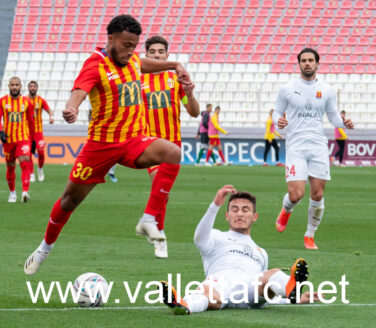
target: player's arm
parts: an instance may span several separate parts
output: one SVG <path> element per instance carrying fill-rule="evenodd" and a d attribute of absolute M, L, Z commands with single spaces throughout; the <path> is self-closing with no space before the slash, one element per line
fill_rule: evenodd
<path fill-rule="evenodd" d="M 46 100 L 42 98 L 42 107 L 49 115 L 49 124 L 53 124 L 54 123 L 54 119 L 53 112 L 49 106 Z"/>
<path fill-rule="evenodd" d="M 275 107 L 275 109 L 272 116 L 272 119 L 275 124 L 277 124 L 278 128 L 281 129 L 285 128 L 288 124 L 288 122 L 284 114 L 286 110 L 287 106 L 287 100 L 285 96 L 285 89 L 281 88 L 278 94 L 277 101 Z"/>
<path fill-rule="evenodd" d="M 176 62 L 169 61 L 159 60 L 148 58 L 141 58 L 141 72 L 144 73 L 151 73 L 169 70 L 175 70 L 176 73 L 178 78 L 178 82 L 183 84 L 183 85 L 192 83 L 192 82 L 188 73 L 185 69 L 180 63 Z"/>
<path fill-rule="evenodd" d="M 0 109 L 0 139 L 2 143 L 6 143 L 8 135 L 7 137 L 7 134 L 3 131 L 3 127 L 1 122 L 3 115 L 3 110 L 1 106 Z"/>
<path fill-rule="evenodd" d="M 80 89 L 77 89 L 73 90 L 64 110 L 62 111 L 62 115 L 64 119 L 67 123 L 73 123 L 77 120 L 78 110 L 78 109 L 80 105 L 85 99 L 88 94 L 85 90 Z"/>
<path fill-rule="evenodd" d="M 224 185 L 217 193 L 213 201 L 210 205 L 207 211 L 199 223 L 196 229 L 194 237 L 194 241 L 201 254 L 205 254 L 206 252 L 210 250 L 213 245 L 214 241 L 211 237 L 211 232 L 214 225 L 215 219 L 218 212 L 220 208 L 224 203 L 226 199 L 227 194 L 236 192 L 236 189 L 231 185 Z"/>
<path fill-rule="evenodd" d="M 198 103 L 193 94 L 193 91 L 195 87 L 196 86 L 192 83 L 183 86 L 183 91 L 184 89 L 185 96 L 183 96 L 181 100 L 187 111 L 190 116 L 194 117 L 198 117 L 200 113 L 199 103 Z"/>
<path fill-rule="evenodd" d="M 215 128 L 221 132 L 226 135 L 229 133 L 221 127 L 220 126 L 218 123 L 218 121 L 216 117 L 216 116 L 213 115 L 211 118 L 211 122 L 212 122 Z"/>
<path fill-rule="evenodd" d="M 344 117 L 342 117 L 338 111 L 337 107 L 337 103 L 335 94 L 333 90 L 331 90 L 327 101 L 325 111 L 326 109 L 327 117 L 331 124 L 338 128 L 344 128 L 353 129 L 354 127 L 353 123 L 351 119 L 347 119 Z"/>
<path fill-rule="evenodd" d="M 34 110 L 34 106 L 33 106 L 30 101 L 28 104 L 27 113 L 27 119 L 29 130 L 30 136 L 29 134 L 30 141 L 34 140 L 35 127 Z"/>

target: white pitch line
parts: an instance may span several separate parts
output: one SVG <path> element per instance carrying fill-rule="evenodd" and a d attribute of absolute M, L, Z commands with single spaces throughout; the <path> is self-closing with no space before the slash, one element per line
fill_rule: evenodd
<path fill-rule="evenodd" d="M 168 307 L 164 306 L 140 306 L 136 307 L 130 306 L 132 307 L 101 307 L 85 308 L 81 307 L 61 308 L 10 308 L 8 309 L 4 308 L 0 308 L 0 311 L 5 312 L 12 312 L 35 311 L 61 311 L 84 310 L 141 310 L 165 309 Z M 331 304 L 307 304 L 297 305 L 300 306 L 325 307 L 332 306 L 357 307 L 369 307 L 376 306 L 376 304 L 372 304 L 352 303 L 348 304 L 336 303 Z M 267 305 L 270 306 L 280 307 L 281 305 Z M 292 306 L 290 305 L 282 305 L 283 306 Z"/>

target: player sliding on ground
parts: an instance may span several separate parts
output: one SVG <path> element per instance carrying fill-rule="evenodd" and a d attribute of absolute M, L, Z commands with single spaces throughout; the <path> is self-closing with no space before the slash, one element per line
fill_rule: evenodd
<path fill-rule="evenodd" d="M 304 244 L 306 249 L 317 249 L 314 239 L 314 235 L 322 219 L 324 210 L 324 200 L 323 195 L 326 182 L 330 179 L 328 141 L 325 135 L 322 122 L 325 113 L 332 124 L 336 127 L 354 129 L 352 120 L 341 117 L 337 109 L 337 103 L 335 93 L 332 87 L 316 79 L 316 75 L 319 65 L 319 54 L 311 48 L 304 48 L 297 57 L 301 73 L 300 78 L 289 83 L 281 88 L 279 92 L 275 109 L 272 117 L 274 122 L 278 125 L 279 129 L 285 129 L 287 133 L 286 142 L 286 179 L 288 190 L 283 199 L 283 207 L 276 221 L 276 228 L 278 232 L 284 232 L 290 216 L 294 208 L 304 196 L 307 179 L 310 183 L 310 199 L 308 211 L 308 223 L 306 232 L 304 236 Z M 287 118 L 283 117 L 286 111 Z"/>
<path fill-rule="evenodd" d="M 176 290 L 165 282 L 162 282 L 164 302 L 177 314 L 187 314 L 209 310 L 218 310 L 226 308 L 258 308 L 264 305 L 267 300 L 279 296 L 278 300 L 274 298 L 273 302 L 280 304 L 297 303 L 307 303 L 319 300 L 316 293 L 304 292 L 297 301 L 300 291 L 297 287 L 297 282 L 305 282 L 308 277 L 308 267 L 305 259 L 298 259 L 292 267 L 290 276 L 275 268 L 268 270 L 268 256 L 265 250 L 257 246 L 250 236 L 251 227 L 258 217 L 256 210 L 256 197 L 247 192 L 237 192 L 233 186 L 227 184 L 219 190 L 210 206 L 198 225 L 195 232 L 194 241 L 202 256 L 206 279 L 202 284 L 204 289 L 199 293 L 187 295 L 179 301 Z M 228 202 L 226 216 L 229 226 L 229 231 L 223 232 L 213 228 L 214 222 L 219 209 L 224 204 L 227 194 L 231 194 Z M 265 289 L 266 284 L 271 286 Z"/>
<path fill-rule="evenodd" d="M 146 58 L 140 59 L 135 50 L 142 32 L 141 25 L 130 15 L 119 15 L 112 19 L 107 27 L 108 41 L 106 48 L 97 48 L 84 64 L 74 84 L 71 96 L 62 115 L 68 124 L 77 121 L 78 108 L 88 94 L 92 105 L 92 114 L 88 132 L 88 139 L 76 160 L 61 198 L 54 204 L 44 238 L 41 244 L 27 259 L 24 266 L 25 273 L 31 275 L 37 272 L 51 250 L 62 229 L 75 209 L 98 183 L 105 183 L 104 177 L 112 166 L 117 163 L 132 168 L 145 168 L 161 164 L 152 185 L 152 190 L 144 213 L 154 217 L 162 210 L 179 170 L 181 155 L 180 148 L 169 141 L 148 136 L 141 93 L 140 73 L 159 72 L 165 70 L 175 70 L 180 83 L 191 85 L 190 77 L 182 65 L 178 63 Z M 161 235 L 155 224 L 143 225 L 143 232 L 152 240 L 164 240 L 165 236 Z"/>

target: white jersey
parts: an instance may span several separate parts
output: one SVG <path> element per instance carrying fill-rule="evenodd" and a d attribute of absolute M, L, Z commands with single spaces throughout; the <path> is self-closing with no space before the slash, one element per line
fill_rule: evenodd
<path fill-rule="evenodd" d="M 245 277 L 266 271 L 268 267 L 268 257 L 266 251 L 256 245 L 252 238 L 248 235 L 232 231 L 223 232 L 213 228 L 214 222 L 217 214 L 220 207 L 216 206 L 213 202 L 209 207 L 206 213 L 201 220 L 196 229 L 194 238 L 195 243 L 201 254 L 206 277 L 213 275 L 217 272 L 227 270 L 245 272 Z"/>
<path fill-rule="evenodd" d="M 312 81 L 307 81 L 301 78 L 290 82 L 282 87 L 279 92 L 273 116 L 273 121 L 277 124 L 278 120 L 286 110 L 287 114 L 288 125 L 284 130 L 287 132 L 286 143 L 287 148 L 292 147 L 295 149 L 310 149 L 315 145 L 326 145 L 327 142 L 322 123 L 325 111 L 329 120 L 334 126 L 344 128 L 343 121 L 337 109 L 337 105 L 335 92 L 331 86 L 316 79 Z"/>

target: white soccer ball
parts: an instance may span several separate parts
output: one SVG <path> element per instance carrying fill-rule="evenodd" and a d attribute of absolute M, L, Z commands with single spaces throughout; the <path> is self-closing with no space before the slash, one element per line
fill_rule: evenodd
<path fill-rule="evenodd" d="M 89 272 L 81 275 L 76 279 L 73 287 L 76 293 L 80 293 L 78 300 L 78 304 L 82 307 L 98 307 L 103 305 L 103 295 L 107 295 L 108 284 L 104 277 L 96 273 Z"/>

